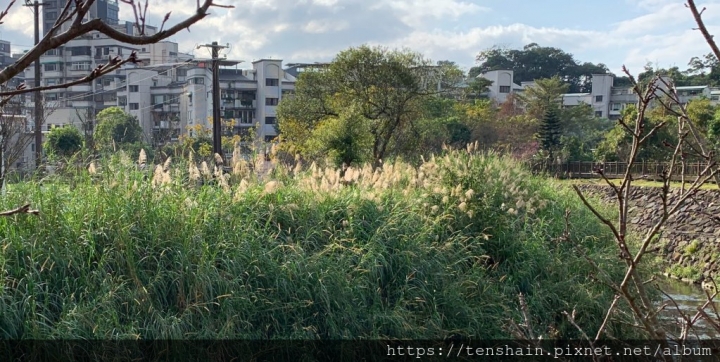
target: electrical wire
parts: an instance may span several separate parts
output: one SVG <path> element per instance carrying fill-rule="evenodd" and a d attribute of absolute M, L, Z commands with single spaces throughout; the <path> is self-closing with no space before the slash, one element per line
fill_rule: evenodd
<path fill-rule="evenodd" d="M 152 76 L 132 81 L 134 82 L 127 83 L 121 86 L 116 86 L 115 88 L 105 89 L 97 91 L 92 92 L 84 93 L 80 95 L 56 99 L 55 102 L 64 101 L 69 101 L 73 100 L 105 93 L 108 92 L 115 91 L 124 87 L 132 85 L 138 85 L 135 83 L 150 79 L 158 75 L 150 75 Z M 187 61 L 182 63 L 177 63 L 178 65 L 174 66 L 167 70 L 158 74 L 166 73 L 168 71 L 176 69 L 182 66 L 187 64 Z M 147 66 L 149 67 L 129 68 L 125 69 L 140 69 L 156 67 L 158 66 Z"/>

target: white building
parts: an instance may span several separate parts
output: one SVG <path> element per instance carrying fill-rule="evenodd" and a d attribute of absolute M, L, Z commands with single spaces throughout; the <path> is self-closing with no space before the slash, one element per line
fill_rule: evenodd
<path fill-rule="evenodd" d="M 199 125 L 212 130 L 213 103 L 212 70 L 210 60 L 196 60 L 189 63 L 164 67 L 135 68 L 129 67 L 121 72 L 126 78 L 125 87 L 118 94 L 118 105 L 122 107 L 129 113 L 137 117 L 149 142 L 156 146 L 177 140 L 180 135 L 188 133 L 193 126 Z M 246 135 L 251 127 L 259 126 L 257 135 L 260 140 L 269 141 L 278 135 L 275 126 L 277 122 L 276 109 L 283 97 L 294 90 L 295 76 L 283 69 L 281 60 L 262 59 L 252 62 L 252 69 L 241 69 L 239 61 L 224 60 L 220 61 L 219 75 L 221 104 L 219 105 L 223 122 L 233 121 L 231 133 L 237 135 Z"/>
<path fill-rule="evenodd" d="M 60 47 L 50 50 L 41 57 L 41 86 L 49 86 L 74 81 L 90 74 L 98 65 L 105 64 L 113 57 L 127 58 L 133 51 L 137 52 L 142 67 L 155 67 L 159 64 L 180 63 L 192 58 L 191 55 L 179 53 L 177 43 L 165 41 L 155 44 L 140 46 L 125 44 L 97 32 L 93 32 L 72 40 Z M 94 126 L 94 118 L 102 109 L 118 105 L 117 93 L 127 84 L 126 75 L 121 69 L 90 82 L 65 88 L 43 91 L 44 119 L 42 131 L 45 135 L 52 127 L 76 126 L 84 133 L 92 133 Z M 25 108 L 28 119 L 28 132 L 34 132 L 34 98 L 31 93 L 26 96 Z M 133 22 L 126 22 L 122 24 L 111 25 L 117 30 L 133 35 L 139 35 L 139 31 Z M 34 150 L 36 146 L 33 142 L 28 148 L 23 160 L 29 168 L 34 166 Z M 34 63 L 24 71 L 25 82 L 30 85 L 34 85 Z M 158 29 L 151 26 L 145 26 L 146 35 L 153 35 Z M 138 86 L 146 86 L 145 83 L 139 82 Z"/>
<path fill-rule="evenodd" d="M 570 107 L 585 104 L 592 106 L 595 117 L 606 118 L 613 120 L 619 118 L 622 112 L 628 105 L 637 103 L 638 98 L 631 87 L 615 87 L 613 83 L 614 77 L 610 74 L 593 74 L 591 93 L 569 93 L 561 95 L 563 107 Z M 522 82 L 519 86 L 513 82 L 513 72 L 509 70 L 497 70 L 478 75 L 493 81 L 487 93 L 489 98 L 499 103 L 505 102 L 509 93 L 521 92 L 535 84 L 533 81 Z M 713 90 L 707 86 L 690 86 L 686 87 L 676 87 L 681 102 L 686 103 L 692 99 L 703 97 L 709 98 L 714 105 L 720 103 L 720 90 Z M 659 81 L 657 86 L 662 89 L 667 90 L 666 84 L 672 83 L 670 78 L 664 77 L 665 82 Z M 662 95 L 662 90 L 657 90 L 657 96 Z"/>
<path fill-rule="evenodd" d="M 493 82 L 488 88 L 488 97 L 499 103 L 503 103 L 507 100 L 508 94 L 523 90 L 523 86 L 516 84 L 513 79 L 514 73 L 512 70 L 496 70 L 490 71 L 477 75 Z"/>

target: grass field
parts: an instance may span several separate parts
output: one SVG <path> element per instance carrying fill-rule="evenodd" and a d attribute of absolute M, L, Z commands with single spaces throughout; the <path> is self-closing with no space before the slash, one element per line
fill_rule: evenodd
<path fill-rule="evenodd" d="M 571 185 L 574 184 L 606 185 L 608 184 L 604 180 L 600 179 L 565 179 L 563 180 L 557 180 L 558 183 Z M 659 181 L 637 180 L 632 182 L 632 186 L 645 187 L 662 187 L 663 183 Z M 720 190 L 716 184 L 712 183 L 706 183 L 699 189 L 708 190 Z M 671 188 L 678 188 L 682 186 L 682 182 L 671 182 Z M 612 181 L 619 185 L 623 179 L 612 179 Z M 692 183 L 692 178 L 686 183 L 686 187 L 689 187 Z"/>
<path fill-rule="evenodd" d="M 379 338 L 430 339 L 459 335 L 475 338 L 510 338 L 511 321 L 523 323 L 517 297 L 521 292 L 527 300 L 536 336 L 575 338 L 580 334 L 561 314 L 577 309 L 577 322 L 594 335 L 614 294 L 594 277 L 595 271 L 573 245 L 578 245 L 612 277 L 621 278 L 624 270 L 607 233 L 569 190 L 549 180 L 533 177 L 506 157 L 455 151 L 414 168 L 404 163 L 386 164 L 375 172 L 368 166 L 348 170 L 343 178 L 337 170 L 312 166 L 276 172 L 270 181 L 256 181 L 237 163 L 234 174 L 215 179 L 206 165 L 170 162 L 143 173 L 125 156 L 84 171 L 37 183 L 13 184 L 0 204 L 5 210 L 29 201 L 41 214 L 0 218 L 0 339 L 82 338 L 87 339 L 326 339 Z M 572 242 L 561 242 L 565 209 L 571 210 Z M 615 337 L 635 335 L 629 329 L 614 324 L 610 330 Z"/>

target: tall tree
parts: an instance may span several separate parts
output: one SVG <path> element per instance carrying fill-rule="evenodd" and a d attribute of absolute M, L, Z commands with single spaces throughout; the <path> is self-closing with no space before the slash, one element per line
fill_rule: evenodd
<path fill-rule="evenodd" d="M 607 66 L 601 63 L 597 64 L 586 62 L 580 63 L 574 59 L 573 55 L 555 47 L 542 47 L 535 43 L 527 44 L 522 50 L 493 47 L 480 52 L 477 57 L 478 66 L 470 69 L 469 74 L 473 76 L 490 70 L 509 69 L 514 71 L 514 79 L 516 83 L 544 78 L 558 77 L 569 84 L 569 92 L 589 92 L 591 88 L 591 74 L 605 74 L 609 72 Z"/>
<path fill-rule="evenodd" d="M 98 123 L 94 136 L 96 146 L 103 150 L 108 151 L 117 149 L 125 145 L 142 142 L 143 136 L 142 130 L 137 119 L 133 116 L 125 112 L 120 107 L 110 107 L 99 112 L 96 118 Z"/>
<path fill-rule="evenodd" d="M 540 123 L 538 136 L 542 149 L 548 152 L 551 160 L 553 159 L 553 153 L 560 147 L 561 129 L 561 124 L 558 112 L 558 108 L 554 107 L 550 107 L 546 110 L 545 114 Z"/>
<path fill-rule="evenodd" d="M 57 127 L 52 129 L 48 134 L 46 143 L 44 146 L 49 154 L 62 157 L 70 157 L 82 149 L 83 141 L 83 137 L 78 129 L 72 126 L 66 127 Z"/>
<path fill-rule="evenodd" d="M 462 80 L 455 65 L 446 63 L 435 65 L 418 53 L 407 50 L 391 50 L 381 47 L 362 46 L 340 52 L 325 69 L 315 72 L 304 72 L 297 81 L 294 98 L 283 100 L 278 109 L 278 125 L 282 138 L 299 152 L 308 151 L 307 142 L 311 139 L 314 129 L 327 120 L 340 118 L 345 110 L 352 109 L 356 113 L 350 119 L 363 119 L 372 140 L 370 154 L 375 163 L 395 153 L 399 145 L 408 140 L 405 132 L 409 131 L 412 123 L 422 117 L 428 97 L 438 96 L 455 90 L 454 86 Z M 340 127 L 338 129 L 352 129 Z"/>
<path fill-rule="evenodd" d="M 534 85 L 526 88 L 522 93 L 518 93 L 517 98 L 525 107 L 528 114 L 538 119 L 544 116 L 550 108 L 558 108 L 562 102 L 562 95 L 568 92 L 569 86 L 561 80 L 557 75 L 551 78 L 537 79 Z"/>

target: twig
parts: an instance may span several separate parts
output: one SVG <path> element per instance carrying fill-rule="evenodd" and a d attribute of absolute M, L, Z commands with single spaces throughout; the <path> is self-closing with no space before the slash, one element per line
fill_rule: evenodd
<path fill-rule="evenodd" d="M 6 211 L 0 212 L 0 216 L 8 216 L 16 214 L 30 214 L 37 215 L 39 214 L 39 210 L 34 210 L 30 209 L 30 204 L 26 204 L 18 208 Z"/>
<path fill-rule="evenodd" d="M 606 316 L 597 333 L 595 339 L 596 343 L 598 341 L 604 332 L 606 328 L 611 315 L 613 311 L 621 297 L 620 295 L 615 295 L 613 301 L 607 311 Z"/>

